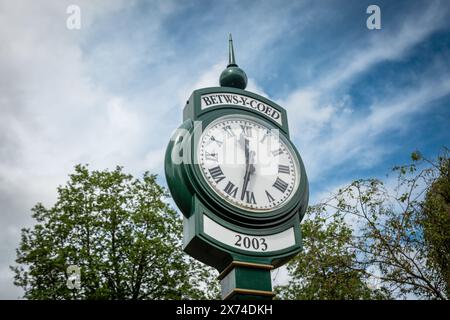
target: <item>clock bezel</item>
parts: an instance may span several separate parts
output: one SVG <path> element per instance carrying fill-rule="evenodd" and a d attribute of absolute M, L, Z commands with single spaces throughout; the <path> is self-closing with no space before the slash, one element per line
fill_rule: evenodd
<path fill-rule="evenodd" d="M 202 142 L 203 138 L 211 128 L 219 123 L 226 121 L 247 121 L 261 126 L 265 129 L 271 130 L 275 129 L 279 131 L 279 129 L 269 125 L 268 122 L 258 118 L 247 115 L 226 114 L 213 120 L 203 128 L 201 135 L 196 145 L 197 148 L 195 161 L 198 163 L 203 178 L 211 189 L 222 199 L 237 208 L 258 214 L 263 215 L 279 208 L 283 208 L 292 198 L 295 194 L 296 190 L 299 188 L 301 179 L 303 178 L 301 174 L 299 159 L 288 139 L 281 133 L 279 133 L 279 138 L 286 147 L 292 159 L 295 170 L 296 179 L 292 188 L 294 188 L 283 202 L 271 208 L 264 209 L 258 208 L 252 208 L 235 202 L 229 199 L 229 197 L 223 195 L 218 188 L 210 182 L 201 167 L 202 166 L 201 159 L 202 157 L 200 143 Z"/>
<path fill-rule="evenodd" d="M 261 122 L 267 127 L 271 129 L 280 129 L 264 118 L 251 112 L 237 108 L 227 106 L 227 108 L 205 113 L 195 120 L 202 125 L 193 126 L 189 141 L 190 147 L 189 158 L 186 165 L 186 173 L 192 182 L 193 191 L 211 210 L 224 219 L 232 223 L 254 226 L 267 227 L 287 221 L 294 215 L 299 214 L 303 215 L 306 208 L 301 205 L 307 202 L 308 195 L 307 184 L 307 178 L 303 162 L 297 150 L 291 141 L 280 131 L 280 135 L 295 157 L 299 165 L 299 174 L 300 178 L 298 186 L 291 197 L 283 206 L 263 212 L 260 211 L 256 212 L 238 207 L 230 203 L 217 194 L 211 187 L 204 177 L 197 158 L 197 147 L 200 141 L 201 134 L 208 125 L 217 119 L 230 115 L 247 117 L 256 122 Z M 194 131 L 199 129 L 200 126 L 201 133 L 194 134 Z"/>

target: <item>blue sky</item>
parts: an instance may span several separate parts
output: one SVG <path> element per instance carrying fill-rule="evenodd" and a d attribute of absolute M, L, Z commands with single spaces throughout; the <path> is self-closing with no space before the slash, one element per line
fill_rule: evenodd
<path fill-rule="evenodd" d="M 139 175 L 147 170 L 160 174 L 159 181 L 165 185 L 162 159 L 170 134 L 181 124 L 184 102 L 195 88 L 218 85 L 219 74 L 226 66 L 228 32 L 233 34 L 237 61 L 249 77 L 248 89 L 272 99 L 287 109 L 292 139 L 302 155 L 310 181 L 312 202 L 317 201 L 340 186 L 358 178 L 385 176 L 393 166 L 407 162 L 411 152 L 417 149 L 430 158 L 450 141 L 450 3 L 446 1 L 294 1 L 290 0 L 252 1 L 112 1 L 100 0 L 16 1 L 0 0 L 0 224 L 0 298 L 15 298 L 22 292 L 12 286 L 12 275 L 7 266 L 12 263 L 22 227 L 32 224 L 29 210 L 38 200 L 50 206 L 55 199 L 57 185 L 64 184 L 75 163 L 88 163 L 91 168 L 102 169 L 123 165 L 126 171 Z M 70 30 L 66 28 L 67 8 L 72 3 L 81 8 L 81 30 Z M 381 8 L 381 30 L 368 30 L 366 8 L 373 3 Z"/>

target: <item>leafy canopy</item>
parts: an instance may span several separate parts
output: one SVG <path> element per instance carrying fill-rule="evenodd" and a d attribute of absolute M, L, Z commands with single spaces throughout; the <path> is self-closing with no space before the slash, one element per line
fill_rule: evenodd
<path fill-rule="evenodd" d="M 396 298 L 449 299 L 450 277 L 450 163 L 447 148 L 435 161 L 425 160 L 419 152 L 414 152 L 411 157 L 413 161 L 410 165 L 395 167 L 394 171 L 398 173 L 396 186 L 391 189 L 378 179 L 359 179 L 340 189 L 327 200 L 309 208 L 305 221 L 301 224 L 304 240 L 304 250 L 288 264 L 288 270 L 292 278 L 287 285 L 278 287 L 279 297 L 289 299 L 363 299 Z"/>
<path fill-rule="evenodd" d="M 123 173 L 121 166 L 112 171 L 89 171 L 86 166 L 77 165 L 67 184 L 58 188 L 58 198 L 53 207 L 47 208 L 38 203 L 32 210 L 36 223 L 33 227 L 23 229 L 20 246 L 17 250 L 17 265 L 12 267 L 15 272 L 15 284 L 24 288 L 25 298 L 32 299 L 195 299 L 216 298 L 218 294 L 218 284 L 212 276 L 212 271 L 184 254 L 181 247 L 182 231 L 182 224 L 178 214 L 163 201 L 169 194 L 157 184 L 155 175 L 145 173 L 142 179 L 134 179 L 131 175 Z M 67 283 L 72 281 L 71 265 L 79 267 L 81 272 L 80 287 L 70 289 Z"/>

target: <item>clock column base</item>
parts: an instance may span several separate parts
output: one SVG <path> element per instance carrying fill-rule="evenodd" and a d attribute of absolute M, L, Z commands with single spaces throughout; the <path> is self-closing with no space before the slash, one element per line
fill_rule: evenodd
<path fill-rule="evenodd" d="M 218 278 L 220 281 L 222 289 L 221 295 L 223 300 L 272 300 L 275 295 L 272 290 L 271 275 L 272 265 L 261 264 L 233 261 L 229 266 L 224 269 Z"/>

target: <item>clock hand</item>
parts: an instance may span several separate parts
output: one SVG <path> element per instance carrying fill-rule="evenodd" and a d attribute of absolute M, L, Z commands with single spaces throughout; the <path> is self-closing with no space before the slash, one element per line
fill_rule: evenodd
<path fill-rule="evenodd" d="M 241 196 L 241 200 L 243 200 L 246 193 L 247 188 L 250 178 L 250 177 L 255 171 L 255 167 L 253 163 L 254 159 L 255 152 L 254 151 L 250 151 L 249 153 L 248 151 L 248 157 L 246 157 L 247 162 L 246 165 L 246 170 L 245 172 L 243 186 Z M 251 161 L 250 163 L 250 159 L 251 157 Z"/>
<path fill-rule="evenodd" d="M 243 133 L 241 133 L 240 136 L 239 141 L 238 141 L 240 146 L 244 149 L 245 156 L 245 160 L 246 166 L 248 166 L 250 153 L 249 150 L 249 140 L 246 138 L 245 137 Z"/>
<path fill-rule="evenodd" d="M 249 154 L 249 167 L 250 165 L 249 170 L 250 174 L 253 174 L 255 172 L 254 159 L 256 153 L 254 151 L 250 151 Z"/>
<path fill-rule="evenodd" d="M 249 164 L 249 140 L 244 138 L 244 145 L 245 161 L 247 167 Z"/>
<path fill-rule="evenodd" d="M 249 140 L 244 138 L 242 134 L 241 135 L 241 142 L 243 138 L 244 139 L 244 143 L 245 163 L 245 170 L 243 186 L 241 196 L 241 200 L 243 200 L 245 195 L 246 190 L 248 183 L 250 175 L 250 170 L 249 172 L 250 167 L 249 162 Z"/>
<path fill-rule="evenodd" d="M 243 200 L 246 193 L 246 191 L 248 184 L 250 176 L 250 172 L 248 168 L 246 168 L 246 173 L 245 171 L 243 186 L 241 196 L 241 200 Z"/>

